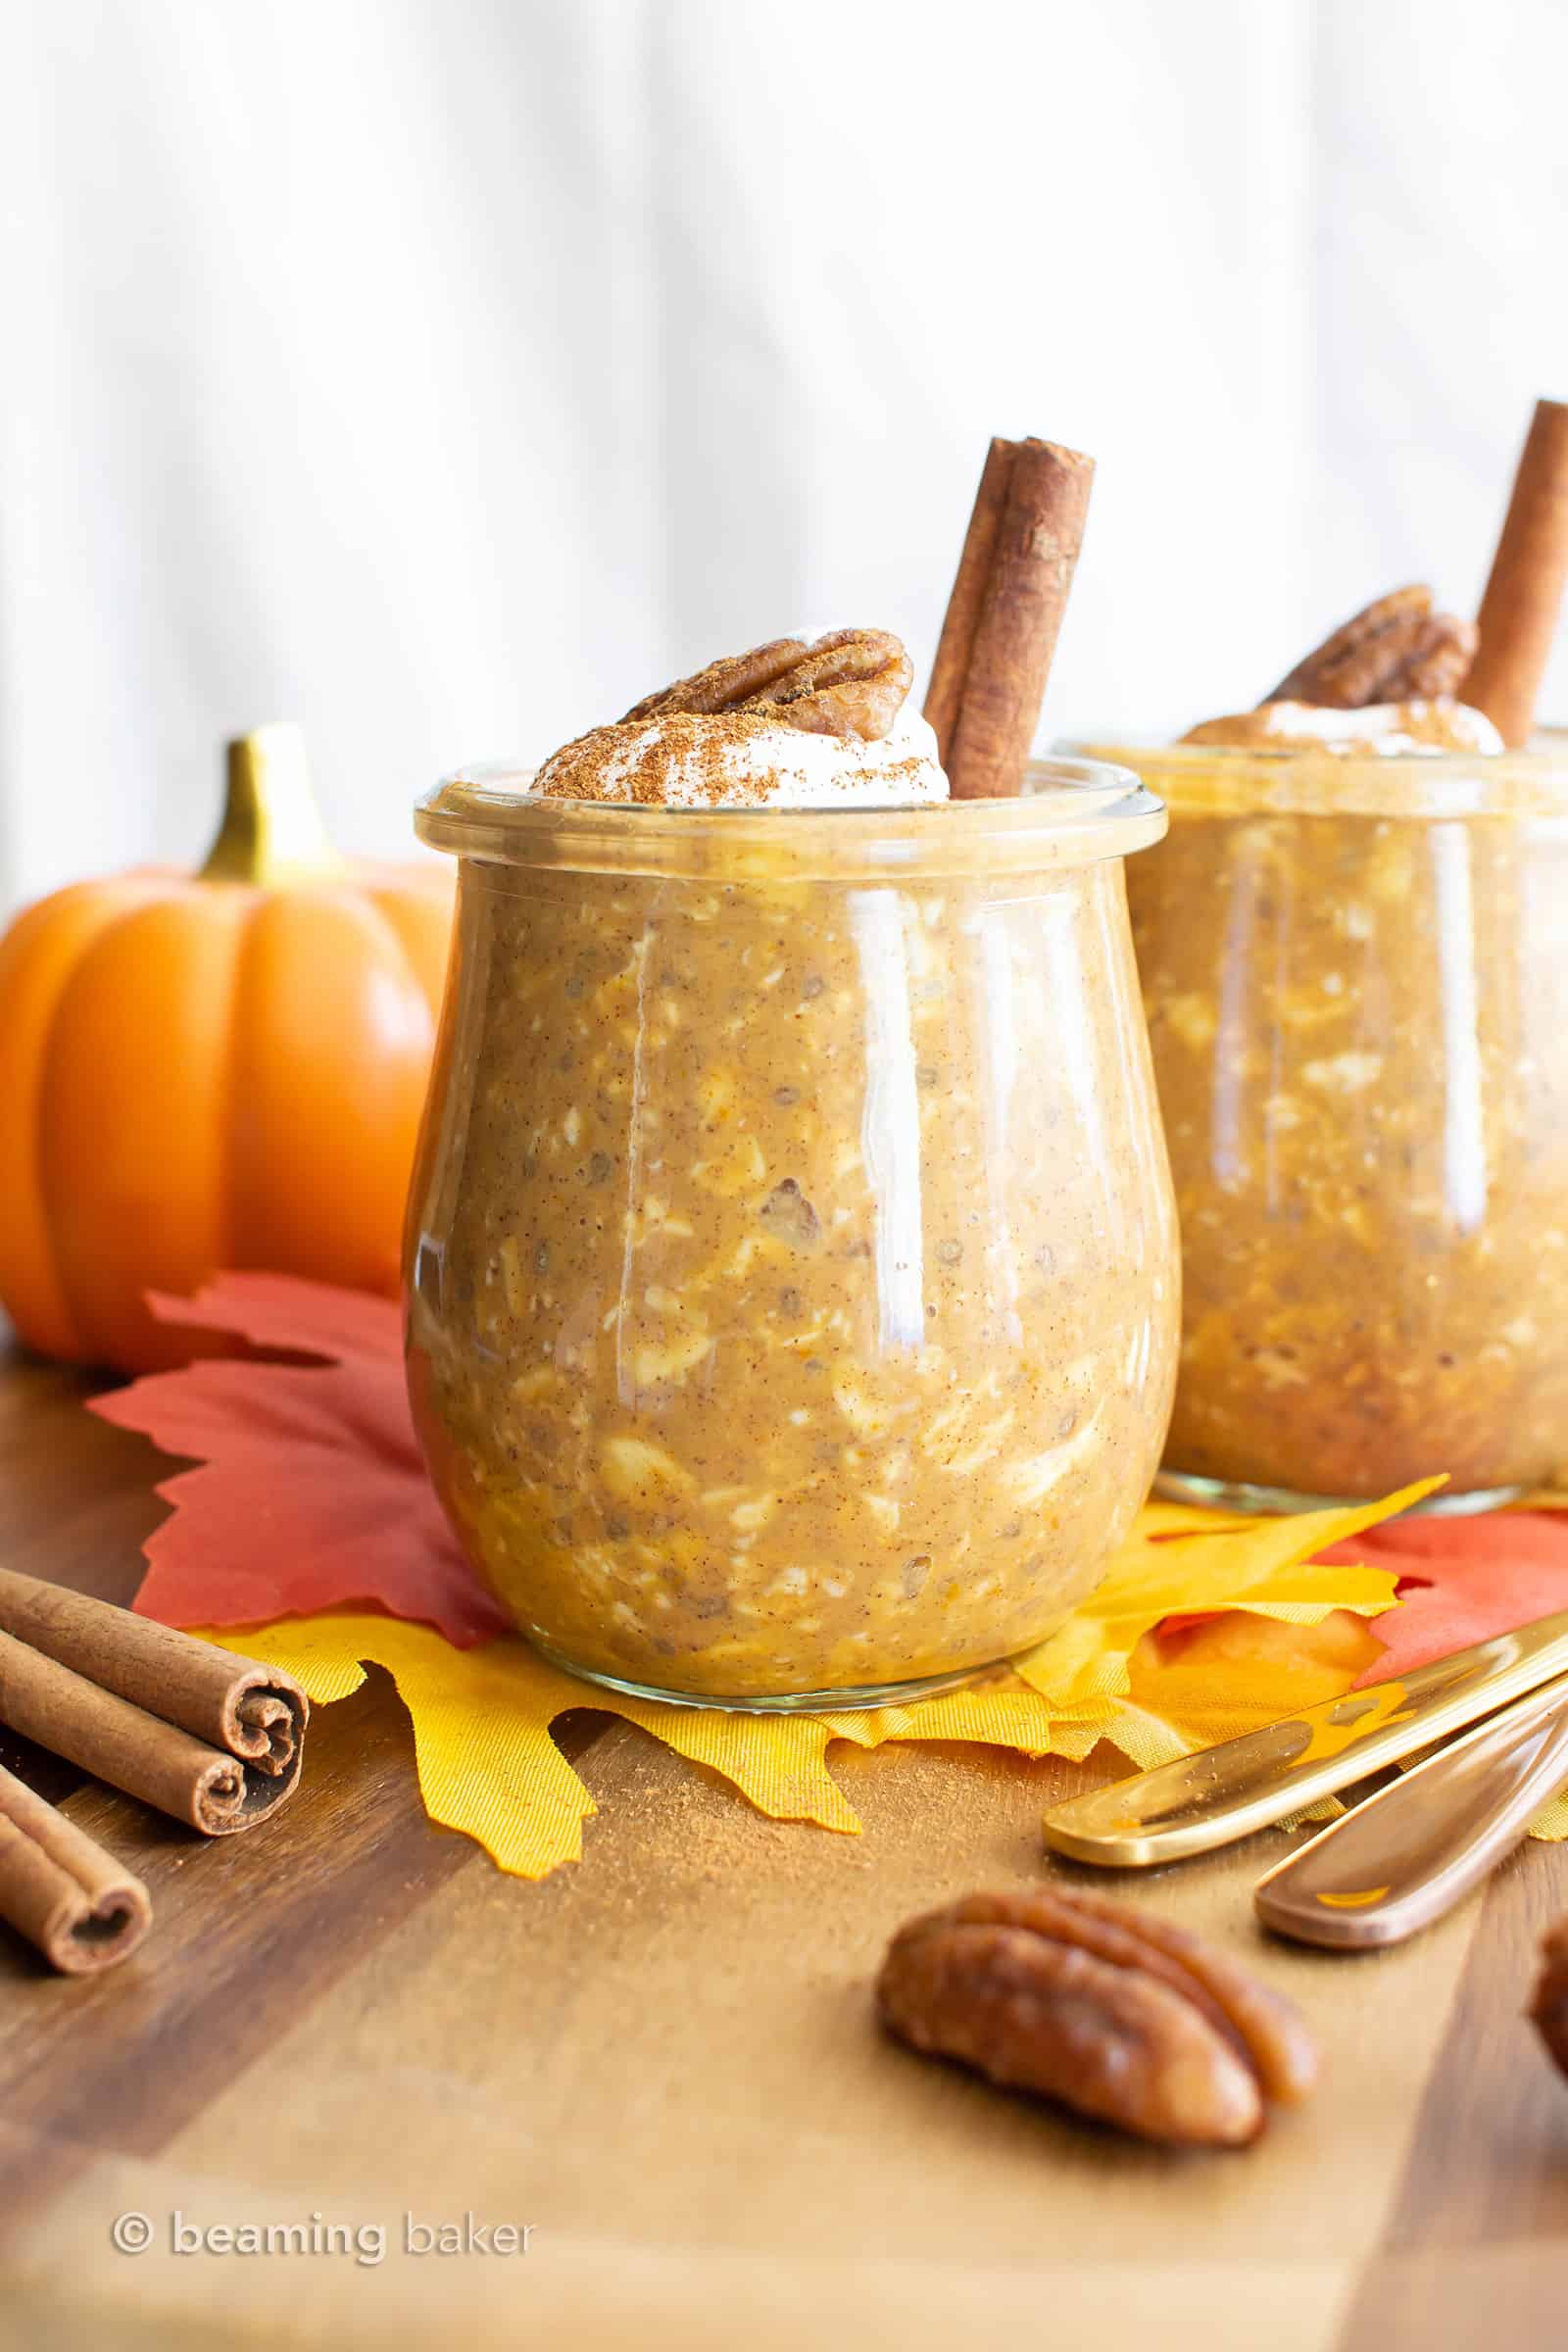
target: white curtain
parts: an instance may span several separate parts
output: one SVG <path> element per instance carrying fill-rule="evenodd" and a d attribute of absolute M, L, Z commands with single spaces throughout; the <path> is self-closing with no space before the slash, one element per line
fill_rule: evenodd
<path fill-rule="evenodd" d="M 1255 698 L 1324 625 L 1404 576 L 1473 608 L 1533 396 L 1568 390 L 1568 10 L 1545 0 L 0 0 L 0 898 L 13 902 L 83 870 L 200 854 L 213 822 L 220 739 L 269 716 L 305 722 L 333 828 L 348 845 L 397 853 L 413 797 L 442 768 L 483 754 L 536 754 L 714 653 L 801 623 L 892 625 L 927 661 L 988 434 L 1034 431 L 1092 450 L 1100 464 L 1089 540 L 1042 732 L 1155 728 Z"/>

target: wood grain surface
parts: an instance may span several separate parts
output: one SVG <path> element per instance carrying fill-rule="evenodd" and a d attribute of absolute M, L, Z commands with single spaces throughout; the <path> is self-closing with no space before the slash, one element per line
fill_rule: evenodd
<path fill-rule="evenodd" d="M 866 1831 L 859 1839 L 771 1822 L 634 1730 L 584 1711 L 560 1734 L 600 1801 L 581 1863 L 537 1886 L 503 1879 L 474 1847 L 423 1820 L 406 1714 L 383 1676 L 315 1717 L 300 1795 L 255 1837 L 204 1843 L 0 1734 L 0 1759 L 35 1782 L 148 1881 L 158 1919 L 140 1955 L 100 1980 L 59 1982 L 0 1930 L 0 2346 L 17 2348 L 241 2346 L 632 2345 L 716 2352 L 834 2340 L 909 2352 L 988 2341 L 1143 2352 L 1374 2352 L 1568 2345 L 1568 2094 L 1522 2019 L 1542 1926 L 1568 1903 L 1568 1849 L 1526 1848 L 1460 1913 L 1402 1950 L 1348 1960 L 1258 1942 L 1249 1893 L 1278 1838 L 1128 1884 L 1128 1892 L 1244 1951 L 1313 2017 L 1330 2064 L 1319 2099 L 1244 2157 L 1175 2157 L 1120 2140 L 892 2047 L 871 2027 L 867 1986 L 888 1933 L 910 1911 L 971 1886 L 1038 1882 L 1040 1809 L 1083 1774 L 963 1748 L 833 1752 Z M 84 1415 L 78 1377 L 13 1357 L 0 1362 L 0 1559 L 116 1598 L 132 1592 L 165 1464 L 142 1442 Z M 527 2252 L 412 2250 L 466 2218 L 531 2229 Z M 176 2250 L 175 2230 L 294 2230 L 269 2254 Z M 148 2218 L 149 2249 L 118 2253 L 111 2227 L 127 2212 Z"/>

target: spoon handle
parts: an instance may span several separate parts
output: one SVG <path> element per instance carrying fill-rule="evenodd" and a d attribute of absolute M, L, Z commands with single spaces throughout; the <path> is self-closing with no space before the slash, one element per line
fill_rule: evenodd
<path fill-rule="evenodd" d="M 1073 1859 L 1105 1867 L 1136 1868 L 1171 1862 L 1240 1838 L 1422 1749 L 1568 1672 L 1568 1612 L 1560 1612 L 1391 1679 L 1302 1710 L 1256 1731 L 1065 1801 L 1045 1814 L 1045 1842 Z"/>
<path fill-rule="evenodd" d="M 1568 1681 L 1567 1677 L 1523 1698 L 1375 1794 L 1266 1874 L 1253 1893 L 1258 1918 L 1271 1930 L 1292 1939 L 1340 1950 L 1362 1949 L 1403 1940 L 1446 1914 L 1520 1841 L 1540 1807 L 1568 1783 Z"/>

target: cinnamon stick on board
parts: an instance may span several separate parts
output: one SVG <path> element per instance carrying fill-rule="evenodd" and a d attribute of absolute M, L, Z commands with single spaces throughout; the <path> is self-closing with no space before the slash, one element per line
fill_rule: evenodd
<path fill-rule="evenodd" d="M 1095 462 L 1080 453 L 1033 438 L 1014 443 L 998 438 L 990 447 L 937 652 L 925 708 L 956 798 L 1014 796 L 1021 786 L 1085 527 Z"/>
<path fill-rule="evenodd" d="M 309 1710 L 305 1693 L 292 1677 L 100 1600 L 0 1569 L 0 1720 L 92 1774 L 213 1836 L 246 1829 L 278 1807 L 297 1782 Z"/>
<path fill-rule="evenodd" d="M 211 1836 L 246 1829 L 283 1800 L 294 1781 L 270 1777 L 122 1698 L 8 1635 L 0 1632 L 0 1722 L 96 1777 Z"/>
<path fill-rule="evenodd" d="M 275 1778 L 293 1775 L 309 1711 L 306 1693 L 289 1675 L 111 1603 L 12 1571 L 0 1569 L 0 1629 L 104 1688 Z"/>
<path fill-rule="evenodd" d="M 1530 740 L 1540 690 L 1559 621 L 1568 575 L 1568 405 L 1542 399 L 1537 403 L 1479 615 L 1480 645 L 1463 688 L 1464 700 L 1491 717 L 1510 749 Z"/>
<path fill-rule="evenodd" d="M 91 1975 L 127 1957 L 140 1943 L 152 1921 L 151 1903 L 145 1886 L 83 1832 L 10 1773 L 0 1769 L 0 1917 L 28 1938 L 59 1973 Z"/>

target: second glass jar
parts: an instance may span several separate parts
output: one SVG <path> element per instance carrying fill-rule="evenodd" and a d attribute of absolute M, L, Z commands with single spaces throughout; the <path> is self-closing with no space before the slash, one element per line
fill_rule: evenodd
<path fill-rule="evenodd" d="M 1168 841 L 1129 874 L 1130 903 L 1183 1236 L 1185 1306 L 1181 1369 L 1163 1485 L 1193 1499 L 1284 1509 L 1376 1494 L 1435 1472 L 1449 1476 L 1438 1507 L 1479 1508 L 1550 1478 L 1568 1455 L 1568 760 L 1556 754 L 1350 759 L 1183 747 L 1122 755 L 1170 805 Z"/>

